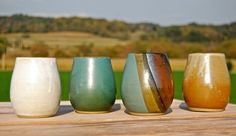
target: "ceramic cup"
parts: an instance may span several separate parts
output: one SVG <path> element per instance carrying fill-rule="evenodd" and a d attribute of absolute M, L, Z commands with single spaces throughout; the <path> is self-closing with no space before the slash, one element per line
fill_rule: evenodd
<path fill-rule="evenodd" d="M 47 117 L 55 115 L 58 110 L 60 101 L 61 89 L 60 80 L 56 62 L 56 58 L 45 58 L 23 57 L 17 57 L 11 81 L 10 94 L 11 102 L 16 114 L 21 117 Z"/>
<path fill-rule="evenodd" d="M 174 90 L 173 84 L 172 73 L 171 68 L 168 61 L 167 55 L 160 53 L 146 53 L 140 54 L 142 53 L 133 54 L 135 53 L 130 53 L 127 58 L 124 70 L 122 79 L 121 92 L 122 100 L 126 108 L 128 113 L 135 115 L 158 115 L 166 113 L 171 104 L 173 100 Z"/>
<path fill-rule="evenodd" d="M 228 73 L 225 57 L 225 55 L 220 53 L 192 53 L 194 54 L 189 54 L 185 71 L 183 86 L 183 94 L 185 101 L 188 106 L 189 109 L 193 111 L 220 111 L 224 110 L 229 100 L 230 92 L 230 82 L 229 71 Z"/>
<path fill-rule="evenodd" d="M 69 94 L 71 103 L 77 113 L 103 113 L 108 112 L 112 109 L 111 108 L 115 101 L 116 91 L 116 87 L 110 58 L 106 57 L 76 57 L 73 62 L 73 66 L 71 74 L 70 85 L 70 92 Z"/>

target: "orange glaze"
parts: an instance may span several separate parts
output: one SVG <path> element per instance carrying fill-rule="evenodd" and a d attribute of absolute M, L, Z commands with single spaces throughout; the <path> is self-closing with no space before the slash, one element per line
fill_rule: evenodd
<path fill-rule="evenodd" d="M 224 109 L 226 106 L 228 102 L 230 93 L 230 83 L 223 79 L 216 82 L 216 80 L 209 84 L 204 83 L 204 79 L 201 78 L 195 75 L 191 76 L 187 77 L 189 78 L 185 78 L 183 85 L 183 92 L 185 101 L 189 107 L 198 108 L 218 109 Z"/>

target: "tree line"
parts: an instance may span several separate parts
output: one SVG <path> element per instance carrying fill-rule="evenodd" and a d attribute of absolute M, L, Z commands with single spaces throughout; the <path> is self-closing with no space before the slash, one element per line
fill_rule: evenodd
<path fill-rule="evenodd" d="M 122 40 L 134 40 L 151 41 L 163 39 L 168 39 L 174 42 L 181 43 L 181 42 L 204 43 L 218 43 L 226 41 L 224 40 L 235 39 L 236 37 L 236 22 L 230 24 L 218 25 L 204 25 L 193 23 L 185 25 L 179 26 L 172 26 L 164 27 L 157 24 L 149 23 L 129 23 L 122 21 L 116 20 L 96 19 L 92 18 L 72 17 L 61 17 L 57 18 L 41 17 L 36 17 L 25 15 L 17 14 L 19 15 L 5 16 L 0 16 L 0 33 L 10 33 L 21 32 L 25 33 L 30 32 L 41 32 L 39 33 L 54 32 L 70 31 L 79 32 L 85 32 L 93 34 L 104 37 L 109 37 L 116 38 Z"/>

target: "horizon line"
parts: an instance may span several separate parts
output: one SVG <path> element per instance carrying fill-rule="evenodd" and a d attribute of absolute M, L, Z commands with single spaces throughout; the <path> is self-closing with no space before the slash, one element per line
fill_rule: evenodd
<path fill-rule="evenodd" d="M 77 14 L 78 15 L 74 14 L 75 15 L 71 14 L 72 15 L 66 14 L 57 15 L 55 14 L 40 14 L 35 13 L 31 14 L 27 13 L 0 13 L 0 17 L 4 17 L 2 16 L 8 17 L 20 15 L 24 16 L 33 17 L 50 18 L 56 19 L 59 18 L 71 18 L 75 17 L 80 18 L 85 18 L 98 19 L 96 20 L 103 19 L 109 21 L 119 21 L 130 24 L 149 24 L 158 25 L 162 27 L 177 26 L 193 25 L 192 24 L 207 26 L 211 25 L 213 26 L 230 25 L 236 23 L 236 21 L 221 23 L 206 23 L 194 21 L 186 23 L 177 24 L 161 25 L 161 24 L 157 22 L 145 21 L 129 21 L 124 19 L 114 18 L 96 17 L 87 15 Z"/>

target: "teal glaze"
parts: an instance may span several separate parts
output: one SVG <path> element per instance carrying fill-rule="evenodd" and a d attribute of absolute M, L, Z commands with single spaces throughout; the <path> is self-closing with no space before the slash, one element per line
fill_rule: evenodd
<path fill-rule="evenodd" d="M 144 113 L 149 111 L 148 110 L 146 107 L 143 97 L 140 84 L 137 68 L 135 56 L 132 52 L 128 56 L 123 73 L 121 87 L 121 94 L 122 100 L 124 104 L 128 111 L 133 112 L 140 112 Z"/>
<path fill-rule="evenodd" d="M 71 103 L 75 110 L 80 111 L 92 112 L 101 111 L 109 111 L 114 103 L 115 102 L 116 90 L 115 82 L 110 58 L 104 57 L 95 57 L 97 58 L 90 57 L 86 58 L 82 57 L 77 57 L 75 58 L 74 59 L 73 64 L 70 81 L 70 92 L 69 94 Z"/>

